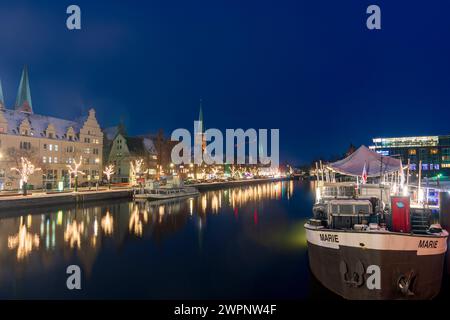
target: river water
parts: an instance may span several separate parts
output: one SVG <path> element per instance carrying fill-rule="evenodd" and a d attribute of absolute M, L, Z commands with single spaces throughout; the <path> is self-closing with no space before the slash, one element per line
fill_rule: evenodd
<path fill-rule="evenodd" d="M 154 202 L 138 205 L 128 201 L 100 203 L 77 207 L 53 207 L 16 212 L 3 212 L 0 221 L 0 298 L 16 299 L 29 298 L 114 298 L 187 299 L 226 299 L 259 298 L 288 299 L 333 299 L 338 298 L 321 286 L 309 272 L 305 233 L 302 225 L 311 215 L 313 196 L 311 181 L 284 181 L 203 192 L 199 197 L 163 203 Z M 78 265 L 81 271 L 81 290 L 68 290 L 66 285 L 67 275 L 66 270 L 69 265 Z M 448 291 L 448 270 L 446 266 L 443 295 Z"/>

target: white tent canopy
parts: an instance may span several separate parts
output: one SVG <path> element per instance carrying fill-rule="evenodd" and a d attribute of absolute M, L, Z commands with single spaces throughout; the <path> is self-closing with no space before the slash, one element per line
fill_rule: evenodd
<path fill-rule="evenodd" d="M 387 156 L 383 156 L 367 148 L 367 147 L 363 145 L 346 158 L 336 162 L 328 164 L 328 167 L 339 173 L 351 176 L 361 176 L 366 165 L 367 177 L 376 177 L 393 172 L 400 171 L 401 165 L 401 160 Z"/>

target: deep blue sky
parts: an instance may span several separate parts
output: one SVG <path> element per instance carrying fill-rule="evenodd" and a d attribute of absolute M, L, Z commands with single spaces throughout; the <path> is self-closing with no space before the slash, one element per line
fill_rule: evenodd
<path fill-rule="evenodd" d="M 0 4 L 0 74 L 8 108 L 13 105 L 23 64 L 29 65 L 33 103 L 35 113 L 71 118 L 78 116 L 92 106 L 97 110 L 98 119 L 103 127 L 114 125 L 123 117 L 131 133 L 136 134 L 155 131 L 162 127 L 167 134 L 178 127 L 191 128 L 198 113 L 199 99 L 203 98 L 205 127 L 228 128 L 280 128 L 281 158 L 297 163 L 309 161 L 315 157 L 343 153 L 350 143 L 367 145 L 374 136 L 450 134 L 450 5 L 448 1 L 340 1 L 262 0 L 254 1 L 232 0 L 66 1 L 17 1 L 2 0 Z M 370 31 L 365 28 L 366 9 L 369 4 L 378 4 L 382 11 L 382 31 Z M 82 11 L 82 31 L 66 30 L 66 9 L 69 4 L 78 4 Z"/>

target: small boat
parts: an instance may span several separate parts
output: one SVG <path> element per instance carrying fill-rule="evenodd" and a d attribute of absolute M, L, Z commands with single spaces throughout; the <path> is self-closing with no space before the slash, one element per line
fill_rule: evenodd
<path fill-rule="evenodd" d="M 199 191 L 193 187 L 174 187 L 166 188 L 162 187 L 160 188 L 156 188 L 148 189 L 150 188 L 135 189 L 134 193 L 134 197 L 135 201 L 158 200 L 170 199 L 177 198 L 195 196 L 199 195 Z"/>

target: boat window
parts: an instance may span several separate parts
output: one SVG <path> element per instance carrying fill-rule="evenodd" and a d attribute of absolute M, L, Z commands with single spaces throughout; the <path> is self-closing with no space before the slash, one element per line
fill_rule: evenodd
<path fill-rule="evenodd" d="M 368 214 L 370 213 L 370 209 L 368 205 L 355 205 L 355 213 L 358 214 Z"/>
<path fill-rule="evenodd" d="M 332 205 L 331 211 L 333 212 L 331 213 L 339 213 L 338 208 L 340 207 L 337 205 Z"/>
<path fill-rule="evenodd" d="M 340 205 L 340 209 L 339 213 L 344 214 L 352 214 L 353 212 L 353 206 L 351 205 Z"/>

